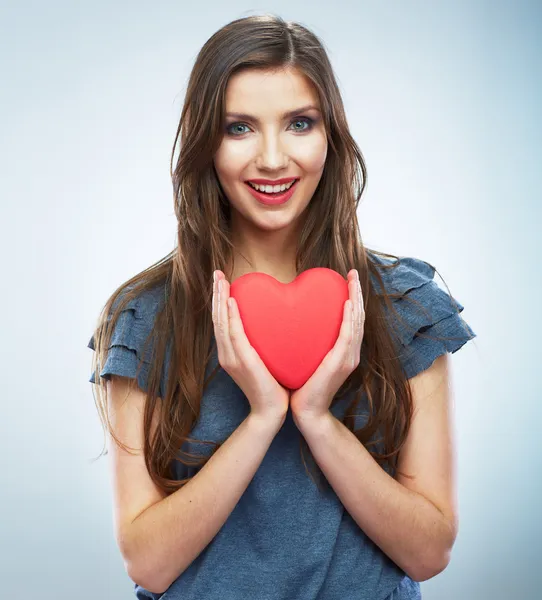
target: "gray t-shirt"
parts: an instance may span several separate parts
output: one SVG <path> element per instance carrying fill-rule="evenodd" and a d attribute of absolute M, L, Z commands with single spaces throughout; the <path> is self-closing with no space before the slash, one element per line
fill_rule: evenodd
<path fill-rule="evenodd" d="M 289 411 L 281 430 L 277 433 L 257 471 L 233 511 L 215 537 L 193 562 L 163 594 L 151 593 L 135 583 L 135 596 L 141 600 L 323 600 L 415 600 L 421 598 L 419 584 L 406 575 L 361 529 L 346 510 L 330 485 L 320 490 L 307 473 L 299 449 L 300 434 Z M 447 352 L 455 352 L 476 335 L 456 313 L 449 296 L 434 281 L 434 270 L 426 263 L 415 258 L 401 257 L 399 266 L 390 271 L 381 271 L 387 292 L 406 292 L 427 310 L 427 315 L 406 301 L 392 298 L 395 310 L 414 328 L 410 331 L 394 319 L 401 336 L 401 357 L 408 379 L 428 368 L 437 357 Z M 134 377 L 142 346 L 164 297 L 163 289 L 156 288 L 140 295 L 121 314 L 101 376 L 112 374 Z M 201 404 L 201 414 L 190 435 L 197 440 L 225 441 L 249 414 L 250 404 L 242 391 L 223 369 L 219 369 L 205 391 Z M 330 408 L 337 419 L 343 416 L 352 396 L 347 395 Z M 367 420 L 368 408 L 365 394 L 356 419 L 356 428 L 361 428 Z M 442 341 L 414 337 L 413 331 L 421 330 L 435 336 L 455 336 L 459 339 Z M 178 479 L 196 474 L 196 469 L 174 462 Z M 185 443 L 182 450 L 210 454 L 210 447 L 203 444 Z M 145 391 L 149 364 L 145 361 L 137 383 Z M 207 367 L 207 375 L 217 364 L 216 351 Z M 390 264 L 392 260 L 370 255 L 376 263 Z M 165 381 L 161 381 L 161 394 L 165 389 Z M 92 338 L 87 346 L 95 349 Z M 460 313 L 464 307 L 456 300 Z"/>

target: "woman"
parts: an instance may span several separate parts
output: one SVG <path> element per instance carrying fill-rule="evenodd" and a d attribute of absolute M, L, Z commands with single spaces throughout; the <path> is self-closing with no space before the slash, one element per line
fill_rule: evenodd
<path fill-rule="evenodd" d="M 415 258 L 387 255 L 366 249 L 360 239 L 356 211 L 367 178 L 363 157 L 349 132 L 336 80 L 320 40 L 303 26 L 268 15 L 238 19 L 215 33 L 201 49 L 191 75 L 171 157 L 179 243 L 171 254 L 119 287 L 106 304 L 89 345 L 95 351 L 92 375 L 99 413 L 110 440 L 115 522 L 118 545 L 138 598 L 323 600 L 420 598 L 419 584 L 446 568 L 458 528 L 448 390 L 448 355 L 476 336 L 459 314 L 464 308 L 434 282 L 435 267 Z M 275 380 L 247 339 L 235 300 L 228 306 L 231 284 L 244 273 L 263 272 L 286 284 L 314 266 L 332 268 L 348 280 L 349 294 L 337 343 L 305 385 L 297 390 L 285 389 Z M 173 157 L 180 138 L 180 151 L 173 170 Z"/>

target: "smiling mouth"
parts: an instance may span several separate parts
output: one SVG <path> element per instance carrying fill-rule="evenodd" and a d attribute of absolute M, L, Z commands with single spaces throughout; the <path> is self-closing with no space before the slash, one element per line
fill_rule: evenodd
<path fill-rule="evenodd" d="M 299 182 L 299 178 L 295 178 L 289 183 L 285 189 L 281 189 L 276 192 L 268 192 L 260 188 L 267 186 L 260 186 L 259 185 L 260 189 L 256 189 L 256 187 L 248 181 L 244 181 L 252 190 L 270 197 L 276 197 L 286 193 Z M 267 184 L 273 187 L 275 187 L 270 184 Z"/>
<path fill-rule="evenodd" d="M 296 179 L 288 189 L 274 193 L 270 193 L 258 191 L 246 182 L 245 182 L 252 196 L 261 204 L 269 206 L 275 206 L 282 205 L 289 201 L 296 189 L 299 179 Z"/>

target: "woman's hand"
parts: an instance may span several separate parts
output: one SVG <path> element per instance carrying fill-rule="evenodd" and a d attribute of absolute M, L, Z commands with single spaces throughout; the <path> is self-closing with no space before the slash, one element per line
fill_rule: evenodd
<path fill-rule="evenodd" d="M 343 313 L 343 319 L 338 339 L 333 347 L 313 374 L 302 387 L 291 393 L 290 402 L 295 423 L 302 419 L 316 419 L 327 414 L 331 403 L 335 395 L 347 378 L 359 364 L 364 330 L 365 314 L 359 276 L 356 270 L 351 270 L 348 274 L 349 298 L 345 303 Z"/>
<path fill-rule="evenodd" d="M 246 336 L 236 301 L 230 297 L 230 285 L 222 271 L 218 270 L 214 272 L 212 314 L 219 362 L 222 367 L 232 378 L 245 394 L 251 406 L 251 413 L 261 416 L 266 420 L 275 419 L 282 423 L 288 411 L 290 392 L 279 384 L 271 374 L 256 351 L 251 345 Z M 228 307 L 228 298 L 232 306 Z M 217 289 L 220 281 L 221 289 Z"/>

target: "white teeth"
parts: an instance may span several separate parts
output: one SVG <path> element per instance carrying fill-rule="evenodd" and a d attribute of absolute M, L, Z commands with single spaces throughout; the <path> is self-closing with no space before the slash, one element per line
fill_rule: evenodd
<path fill-rule="evenodd" d="M 277 193 L 281 191 L 284 191 L 290 188 L 296 180 L 295 180 L 287 184 L 279 185 L 274 186 L 268 185 L 263 186 L 249 182 L 247 182 L 250 186 L 257 190 L 261 192 L 268 193 Z"/>

